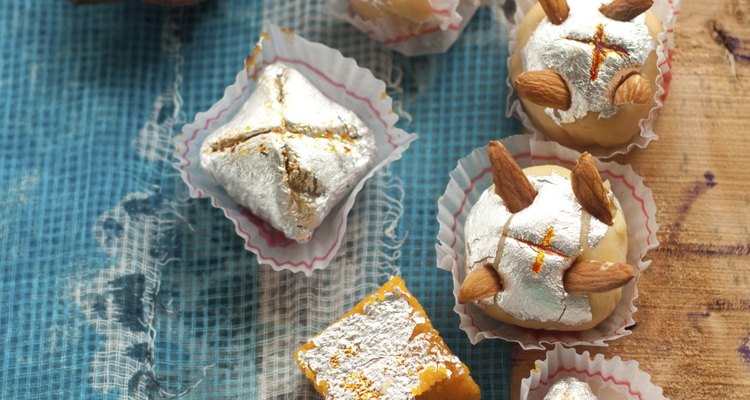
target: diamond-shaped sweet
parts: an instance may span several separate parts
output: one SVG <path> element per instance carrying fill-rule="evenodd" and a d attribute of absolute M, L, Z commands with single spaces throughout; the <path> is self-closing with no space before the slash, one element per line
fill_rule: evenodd
<path fill-rule="evenodd" d="M 209 136 L 202 145 L 200 159 L 202 168 L 240 204 L 268 222 L 286 236 L 299 242 L 307 242 L 315 230 L 335 206 L 363 176 L 375 157 L 376 149 L 373 134 L 355 113 L 329 99 L 298 71 L 282 63 L 276 63 L 265 68 L 258 80 L 256 89 L 232 119 Z"/>

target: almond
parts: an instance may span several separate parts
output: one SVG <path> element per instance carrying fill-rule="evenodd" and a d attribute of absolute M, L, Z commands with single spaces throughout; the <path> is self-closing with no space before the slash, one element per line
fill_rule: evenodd
<path fill-rule="evenodd" d="M 595 162 L 589 153 L 585 152 L 579 157 L 576 165 L 571 172 L 571 179 L 572 189 L 577 199 L 584 209 L 597 219 L 610 226 L 614 224 L 614 212 L 616 209 L 602 181 Z"/>
<path fill-rule="evenodd" d="M 516 78 L 514 84 L 519 97 L 541 106 L 564 110 L 570 109 L 571 103 L 571 95 L 566 81 L 558 74 L 551 70 L 544 70 L 540 71 L 528 71 L 521 74 Z"/>
<path fill-rule="evenodd" d="M 495 193 L 502 198 L 509 211 L 513 213 L 517 213 L 532 204 L 537 194 L 537 192 L 518 164 L 499 141 L 490 141 L 488 148 L 488 155 L 491 166 Z"/>
<path fill-rule="evenodd" d="M 608 4 L 602 5 L 599 9 L 599 11 L 608 18 L 620 21 L 630 21 L 653 6 L 653 0 L 615 0 Z"/>
<path fill-rule="evenodd" d="M 613 104 L 617 106 L 630 103 L 635 104 L 649 104 L 652 100 L 652 95 L 650 82 L 641 75 L 636 73 L 629 76 L 619 85 L 615 92 L 613 99 Z"/>
<path fill-rule="evenodd" d="M 502 285 L 502 279 L 493 266 L 489 264 L 485 265 L 470 272 L 461 285 L 459 292 L 458 299 L 458 304 L 464 304 L 491 296 L 503 290 Z"/>
<path fill-rule="evenodd" d="M 540 0 L 539 2 L 541 6 L 551 23 L 558 25 L 567 19 L 569 12 L 569 7 L 566 0 Z"/>
<path fill-rule="evenodd" d="M 613 263 L 594 261 L 578 261 L 564 272 L 563 279 L 564 287 L 566 292 L 582 294 L 589 293 L 597 293 L 606 292 L 623 286 L 629 282 L 635 275 L 635 268 L 629 264 L 619 263 Z"/>

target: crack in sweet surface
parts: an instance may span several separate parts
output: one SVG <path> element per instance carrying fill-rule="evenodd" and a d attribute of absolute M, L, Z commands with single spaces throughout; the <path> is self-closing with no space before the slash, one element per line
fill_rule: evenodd
<path fill-rule="evenodd" d="M 279 104 L 284 104 L 285 93 L 284 92 L 284 85 L 288 78 L 288 70 L 282 70 L 275 76 L 274 81 L 274 85 L 277 90 L 277 100 Z"/>
<path fill-rule="evenodd" d="M 262 130 L 247 132 L 240 133 L 235 136 L 227 138 L 221 139 L 211 144 L 210 148 L 211 152 L 217 152 L 228 151 L 233 152 L 236 147 L 245 142 L 255 137 L 272 132 L 271 128 Z"/>
<path fill-rule="evenodd" d="M 227 151 L 232 152 L 240 145 L 252 139 L 260 136 L 269 134 L 290 135 L 302 135 L 311 137 L 315 139 L 321 139 L 333 142 L 340 142 L 346 144 L 342 147 L 347 154 L 352 149 L 347 144 L 354 144 L 356 140 L 360 137 L 353 134 L 347 125 L 342 128 L 318 128 L 307 125 L 292 125 L 286 119 L 282 119 L 281 126 L 275 128 L 244 132 L 239 133 L 231 137 L 218 140 L 210 145 L 210 152 L 223 152 Z"/>
<path fill-rule="evenodd" d="M 591 81 L 595 81 L 598 77 L 599 72 L 603 64 L 605 59 L 610 53 L 614 53 L 620 56 L 625 57 L 629 56 L 630 52 L 628 50 L 621 46 L 608 42 L 606 34 L 604 32 L 604 27 L 601 23 L 597 25 L 597 30 L 592 38 L 583 39 L 567 36 L 566 39 L 571 40 L 590 45 L 592 48 L 592 63 L 590 69 L 590 77 Z"/>
<path fill-rule="evenodd" d="M 556 255 L 565 258 L 570 258 L 570 256 L 562 251 L 555 248 L 551 245 L 551 236 L 555 234 L 553 233 L 545 235 L 545 240 L 540 244 L 534 243 L 530 241 L 521 238 L 508 235 L 502 235 L 501 237 L 512 239 L 526 245 L 531 248 L 535 251 L 540 251 L 550 255 Z M 554 227 L 549 227 L 547 232 L 554 231 Z"/>
<path fill-rule="evenodd" d="M 313 196 L 319 196 L 323 194 L 324 190 L 320 182 L 315 176 L 313 171 L 300 167 L 296 155 L 288 146 L 284 146 L 281 153 L 289 185 L 292 190 L 300 194 L 305 194 Z"/>
<path fill-rule="evenodd" d="M 296 135 L 303 135 L 318 139 L 328 140 L 332 142 L 336 141 L 344 143 L 343 151 L 348 154 L 352 148 L 347 145 L 355 144 L 355 140 L 361 137 L 356 132 L 352 132 L 351 128 L 339 115 L 340 127 L 316 127 L 304 124 L 295 124 L 282 117 L 280 126 L 272 128 L 266 128 L 237 133 L 230 137 L 218 140 L 210 146 L 210 152 L 220 152 L 227 151 L 232 152 L 240 145 L 252 139 L 265 134 Z M 284 70 L 275 75 L 273 81 L 274 87 L 276 90 L 275 99 L 282 107 L 282 111 L 285 106 L 286 92 L 285 85 L 289 77 L 289 70 Z M 331 146 L 331 150 L 336 152 L 335 146 Z"/>

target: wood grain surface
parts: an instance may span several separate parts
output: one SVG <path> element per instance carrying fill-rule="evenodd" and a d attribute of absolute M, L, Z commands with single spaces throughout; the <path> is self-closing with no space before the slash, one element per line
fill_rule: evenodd
<path fill-rule="evenodd" d="M 750 399 L 750 185 L 747 159 L 750 155 L 750 0 L 684 0 L 677 24 L 671 91 L 654 129 L 661 138 L 646 149 L 616 160 L 621 163 L 630 163 L 653 191 L 658 211 L 660 247 L 646 256 L 654 261 L 640 279 L 635 328 L 632 335 L 611 343 L 609 348 L 577 348 L 640 362 L 641 368 L 652 375 L 652 381 L 664 388 L 665 395 L 672 399 Z M 544 359 L 544 351 L 522 351 L 519 346 L 513 353 L 512 399 L 518 398 L 521 380 L 529 375 L 535 359 Z"/>

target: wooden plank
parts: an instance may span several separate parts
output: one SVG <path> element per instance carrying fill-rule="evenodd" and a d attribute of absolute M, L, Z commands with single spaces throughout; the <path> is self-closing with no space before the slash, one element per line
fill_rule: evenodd
<path fill-rule="evenodd" d="M 750 398 L 750 195 L 749 170 L 742 162 L 750 151 L 750 0 L 685 0 L 678 20 L 671 92 L 655 128 L 661 139 L 647 148 L 616 161 L 630 163 L 653 190 L 658 212 L 660 248 L 648 254 L 654 261 L 639 282 L 637 324 L 632 335 L 614 342 L 607 348 L 578 348 L 638 361 L 655 383 L 663 387 L 668 398 L 676 399 Z M 513 353 L 512 399 L 518 398 L 521 379 L 528 376 L 534 360 L 545 357 L 542 351 L 523 351 L 518 347 Z"/>

